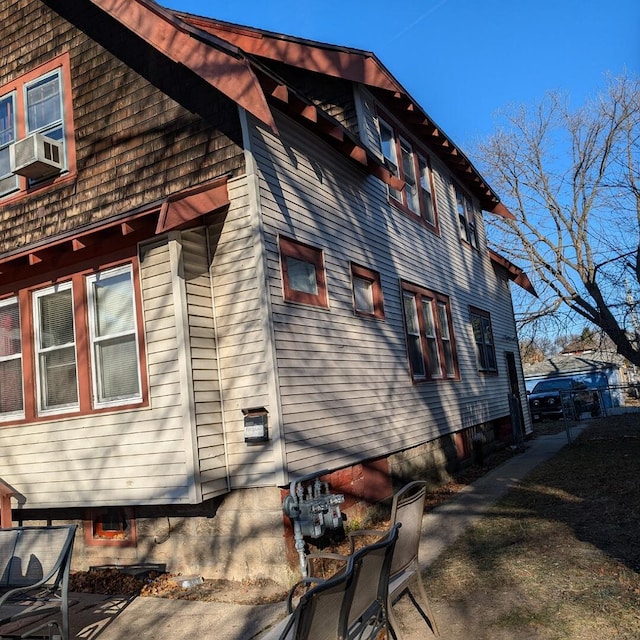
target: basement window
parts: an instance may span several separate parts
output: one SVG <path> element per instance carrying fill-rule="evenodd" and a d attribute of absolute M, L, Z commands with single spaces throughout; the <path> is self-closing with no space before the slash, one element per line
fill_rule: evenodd
<path fill-rule="evenodd" d="M 128 507 L 107 507 L 102 509 L 90 509 L 84 524 L 85 543 L 90 546 L 134 547 L 137 543 L 135 520 L 133 516 L 133 509 Z"/>

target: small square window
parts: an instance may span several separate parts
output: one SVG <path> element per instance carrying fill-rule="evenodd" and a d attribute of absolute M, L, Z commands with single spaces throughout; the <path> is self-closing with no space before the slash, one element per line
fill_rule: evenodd
<path fill-rule="evenodd" d="M 108 507 L 100 509 L 91 509 L 84 523 L 84 529 L 85 543 L 90 546 L 135 547 L 137 543 L 136 527 L 132 509 L 128 507 Z"/>
<path fill-rule="evenodd" d="M 383 319 L 384 317 L 383 297 L 379 273 L 369 269 L 351 264 L 354 310 L 357 315 L 373 317 Z"/>
<path fill-rule="evenodd" d="M 284 238 L 280 238 L 279 242 L 284 292 L 284 299 L 289 302 L 295 302 L 317 306 L 328 307 L 325 275 L 322 250 Z"/>

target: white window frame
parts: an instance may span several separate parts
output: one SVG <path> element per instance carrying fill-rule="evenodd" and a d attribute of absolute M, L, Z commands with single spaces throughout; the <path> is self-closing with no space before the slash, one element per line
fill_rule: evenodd
<path fill-rule="evenodd" d="M 66 133 L 65 128 L 65 110 L 62 73 L 60 69 L 56 69 L 24 84 L 23 90 L 25 130 L 27 135 L 35 133 L 40 133 L 57 141 L 62 145 L 63 170 L 68 170 L 65 140 Z M 54 77 L 57 79 L 58 95 L 60 118 L 45 125 L 38 127 L 32 127 L 29 121 L 29 108 L 28 91 L 40 83 L 46 82 Z M 60 131 L 59 136 L 56 130 Z"/>
<path fill-rule="evenodd" d="M 142 383 L 140 365 L 140 347 L 138 337 L 138 328 L 135 295 L 134 275 L 132 265 L 126 264 L 111 269 L 107 269 L 87 276 L 85 280 L 88 312 L 88 323 L 90 350 L 90 362 L 92 378 L 92 404 L 95 409 L 111 407 L 138 402 L 142 400 Z M 109 399 L 102 399 L 103 394 L 96 347 L 99 343 L 133 335 L 136 352 L 135 356 L 137 381 L 137 393 Z M 129 330 L 97 337 L 96 322 L 96 301 L 93 286 L 99 279 L 125 274 L 129 275 L 131 286 L 131 299 L 133 327 Z"/>
<path fill-rule="evenodd" d="M 80 395 L 79 390 L 77 344 L 74 307 L 74 292 L 71 280 L 42 289 L 33 292 L 33 319 L 36 386 L 37 412 L 41 416 L 61 414 L 79 410 Z M 75 366 L 76 402 L 63 404 L 51 408 L 45 406 L 46 390 L 42 389 L 45 381 L 41 368 L 41 358 L 44 354 L 53 352 L 57 350 L 67 349 L 73 346 Z M 42 348 L 42 330 L 39 309 L 39 300 L 53 293 L 57 293 L 66 290 L 71 290 L 73 333 L 74 339 L 72 343 L 46 348 Z"/>
<path fill-rule="evenodd" d="M 5 152 L 8 161 L 9 155 L 9 145 L 15 142 L 17 138 L 17 116 L 16 111 L 17 103 L 15 90 L 0 96 L 0 101 L 6 100 L 11 102 L 12 116 L 12 132 L 11 139 L 3 143 L 0 139 L 0 152 Z M 20 185 L 19 184 L 18 176 L 12 174 L 10 170 L 6 173 L 0 175 L 0 197 L 1 197 L 18 190 Z"/>
<path fill-rule="evenodd" d="M 22 396 L 22 409 L 18 411 L 11 411 L 0 413 L 0 422 L 24 418 L 24 404 L 25 400 L 24 393 L 24 375 L 23 352 L 21 326 L 20 309 L 18 297 L 12 297 L 0 301 L 0 309 L 14 305 L 18 305 L 18 311 L 20 338 L 20 352 L 8 355 L 0 355 L 0 363 L 19 360 L 21 372 L 20 379 L 20 389 Z"/>

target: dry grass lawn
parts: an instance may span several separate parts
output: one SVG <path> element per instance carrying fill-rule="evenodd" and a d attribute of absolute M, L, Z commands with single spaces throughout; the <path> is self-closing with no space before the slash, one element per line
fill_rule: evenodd
<path fill-rule="evenodd" d="M 547 640 L 574 639 L 579 640 L 640 639 L 640 413 L 592 420 L 583 435 L 547 463 L 539 467 L 516 489 L 495 506 L 479 524 L 460 538 L 425 574 L 425 581 L 442 635 L 449 640 Z"/>

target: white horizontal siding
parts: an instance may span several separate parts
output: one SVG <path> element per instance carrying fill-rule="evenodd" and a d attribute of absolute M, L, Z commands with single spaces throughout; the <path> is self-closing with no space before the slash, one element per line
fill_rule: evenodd
<path fill-rule="evenodd" d="M 227 491 L 227 475 L 221 401 L 219 384 L 217 352 L 206 230 L 202 228 L 181 233 L 182 257 L 186 291 L 190 349 L 190 371 L 193 385 L 197 456 L 203 500 L 212 497 L 222 490 Z M 208 472 L 205 479 L 202 475 L 203 471 Z"/>
<path fill-rule="evenodd" d="M 497 338 L 510 311 L 508 297 L 494 273 L 486 252 L 476 252 L 460 243 L 453 198 L 440 174 L 445 172 L 436 160 L 436 193 L 441 235 L 433 234 L 388 203 L 384 185 L 334 153 L 330 148 L 312 141 L 308 133 L 282 116 L 277 123 L 285 144 L 260 127 L 255 128 L 252 145 L 260 175 L 260 198 L 268 260 L 268 272 L 277 354 L 278 377 L 286 439 L 287 460 L 290 472 L 301 473 L 322 467 L 336 467 L 410 447 L 469 426 L 470 419 L 480 422 L 503 416 L 508 411 L 506 371 L 504 367 L 504 341 L 495 340 L 501 367 L 498 376 L 484 376 L 477 372 L 468 309 L 481 298 L 495 321 Z M 399 280 L 405 280 L 450 296 L 461 380 L 413 384 L 408 370 Z M 277 241 L 279 233 L 323 249 L 330 309 L 283 303 Z M 352 311 L 350 261 L 380 271 L 384 296 L 385 321 L 357 318 Z"/>
<path fill-rule="evenodd" d="M 268 312 L 263 305 L 264 282 L 259 278 L 259 238 L 256 234 L 255 225 L 257 218 L 256 204 L 249 194 L 247 178 L 240 178 L 229 182 L 230 207 L 225 216 L 212 224 L 208 230 L 212 254 L 211 270 L 220 380 L 224 417 L 226 452 L 231 488 L 274 485 L 274 456 L 271 442 L 248 446 L 244 440 L 244 417 L 241 409 L 269 406 L 269 373 L 266 358 L 266 320 Z M 203 478 L 210 479 L 212 492 L 219 491 L 220 485 L 207 465 L 214 467 L 223 460 L 214 456 L 202 466 Z M 219 442 L 210 431 L 205 441 Z"/>
<path fill-rule="evenodd" d="M 145 344 L 149 390 L 149 406 L 140 409 L 108 412 L 15 426 L 6 426 L 0 429 L 0 446 L 3 452 L 2 477 L 26 498 L 25 508 L 84 507 L 110 505 L 185 503 L 190 501 L 190 483 L 185 445 L 181 388 L 177 364 L 177 350 L 170 261 L 167 242 L 141 248 L 140 270 L 143 312 L 146 320 Z"/>

